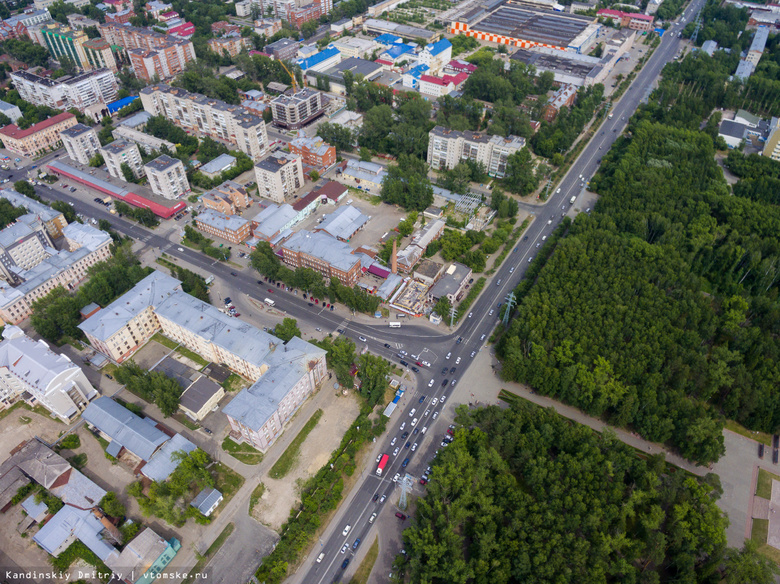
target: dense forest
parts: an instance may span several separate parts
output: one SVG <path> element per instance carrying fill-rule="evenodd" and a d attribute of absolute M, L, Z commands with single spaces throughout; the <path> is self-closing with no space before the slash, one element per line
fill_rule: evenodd
<path fill-rule="evenodd" d="M 702 480 L 668 467 L 661 456 L 643 458 L 608 432 L 601 435 L 534 405 L 516 403 L 510 410 L 497 407 L 469 410 L 464 405 L 459 408 L 454 442 L 440 451 L 435 461 L 426 496 L 418 499 L 415 520 L 403 533 L 406 555 L 397 558 L 395 567 L 413 582 L 458 584 L 553 583 L 619 582 L 627 584 L 748 582 L 766 584 L 772 582 L 773 567 L 749 545 L 744 551 L 726 550 L 725 528 L 727 521 L 715 504 L 721 490 L 717 476 L 709 475 Z"/>
<path fill-rule="evenodd" d="M 743 197 L 732 197 L 714 158 L 713 140 L 705 133 L 639 120 L 630 126 L 627 135 L 616 143 L 591 185 L 601 196 L 593 214 L 579 216 L 529 290 L 525 290 L 515 318 L 499 346 L 505 378 L 526 382 L 545 394 L 556 397 L 621 426 L 631 426 L 650 440 L 672 444 L 687 458 L 706 464 L 722 455 L 722 416 L 732 418 L 752 429 L 773 432 L 780 426 L 778 317 L 777 282 L 780 277 L 780 208 Z"/>

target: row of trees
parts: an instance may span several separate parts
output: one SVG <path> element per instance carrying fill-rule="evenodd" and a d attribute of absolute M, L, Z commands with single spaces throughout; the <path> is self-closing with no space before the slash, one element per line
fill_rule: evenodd
<path fill-rule="evenodd" d="M 394 567 L 413 582 L 488 582 L 492 584 L 568 582 L 716 582 L 770 584 L 778 569 L 749 545 L 742 551 L 726 549 L 725 528 L 728 521 L 715 504 L 721 493 L 718 476 L 708 474 L 702 481 L 682 472 L 670 472 L 661 456 L 642 458 L 610 433 L 597 434 L 552 412 L 516 402 L 510 410 L 494 406 L 473 410 L 461 406 L 457 412 L 455 441 L 437 455 L 426 496 L 417 500 L 416 520 L 403 533 L 406 556 L 398 556 Z"/>
<path fill-rule="evenodd" d="M 185 225 L 184 229 L 185 233 L 185 237 L 182 242 L 197 248 L 208 256 L 221 261 L 227 261 L 231 255 L 231 251 L 226 247 L 217 247 L 213 245 L 213 240 L 205 236 L 190 225 Z"/>
<path fill-rule="evenodd" d="M 158 406 L 165 417 L 170 417 L 177 412 L 182 391 L 182 387 L 176 379 L 169 377 L 161 371 L 148 371 L 137 365 L 134 361 L 130 360 L 118 367 L 114 374 L 118 382 L 125 386 L 133 393 L 145 400 Z"/>

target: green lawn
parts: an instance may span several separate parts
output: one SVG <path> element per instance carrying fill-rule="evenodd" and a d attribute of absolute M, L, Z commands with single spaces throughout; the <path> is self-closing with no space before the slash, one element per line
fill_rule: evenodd
<path fill-rule="evenodd" d="M 374 542 L 359 566 L 349 584 L 367 584 L 370 574 L 377 559 L 379 550 L 378 547 L 378 537 L 374 537 Z"/>
<path fill-rule="evenodd" d="M 219 550 L 234 530 L 234 523 L 229 523 L 203 555 L 197 554 L 198 560 L 194 567 L 189 572 L 189 576 L 182 582 L 190 582 L 195 580 L 196 574 L 201 574 L 205 566 L 209 561 Z"/>
<path fill-rule="evenodd" d="M 16 410 L 21 409 L 36 413 L 47 418 L 51 418 L 51 413 L 42 406 L 38 405 L 31 407 L 23 401 L 19 401 L 7 409 L 0 412 L 0 421 Z M 62 423 L 58 418 L 54 418 L 57 422 Z M 21 423 L 29 423 L 29 421 Z"/>
<path fill-rule="evenodd" d="M 159 333 L 155 333 L 151 340 L 155 341 L 164 346 L 177 352 L 181 355 L 190 359 L 203 367 L 208 366 L 208 362 L 192 351 Z"/>
<path fill-rule="evenodd" d="M 197 423 L 193 422 L 187 415 L 180 411 L 172 417 L 177 421 L 183 425 L 191 430 L 196 431 L 201 427 Z"/>
<path fill-rule="evenodd" d="M 726 420 L 725 427 L 727 429 L 748 438 L 771 447 L 772 443 L 772 435 L 762 432 L 755 432 L 748 429 L 733 420 Z"/>
<path fill-rule="evenodd" d="M 237 443 L 228 436 L 223 440 L 222 449 L 238 460 L 246 464 L 253 465 L 259 464 L 263 459 L 263 454 L 250 445 L 245 443 Z"/>
<path fill-rule="evenodd" d="M 224 498 L 223 502 L 220 505 L 221 509 L 225 507 L 229 501 L 242 486 L 245 479 L 240 475 L 222 463 L 218 463 L 212 468 L 215 475 L 215 488 L 221 492 Z"/>
<path fill-rule="evenodd" d="M 766 544 L 768 535 L 768 520 L 764 519 L 753 519 L 753 522 L 751 535 L 751 539 L 760 546 Z"/>
<path fill-rule="evenodd" d="M 318 409 L 306 423 L 300 432 L 293 440 L 285 451 L 271 468 L 268 475 L 275 479 L 281 479 L 294 467 L 298 459 L 300 448 L 308 435 L 316 425 L 323 413 L 322 409 Z"/>
<path fill-rule="evenodd" d="M 242 388 L 244 384 L 242 378 L 238 375 L 232 372 L 229 377 L 222 385 L 226 392 L 233 392 L 238 390 Z"/>
<path fill-rule="evenodd" d="M 759 469 L 759 471 L 755 495 L 767 499 L 771 499 L 771 495 L 772 481 L 775 480 L 780 481 L 780 477 L 763 469 Z"/>
<path fill-rule="evenodd" d="M 264 493 L 265 489 L 265 485 L 261 482 L 253 491 L 249 501 L 249 514 L 251 515 L 252 511 L 254 507 L 259 501 Z"/>

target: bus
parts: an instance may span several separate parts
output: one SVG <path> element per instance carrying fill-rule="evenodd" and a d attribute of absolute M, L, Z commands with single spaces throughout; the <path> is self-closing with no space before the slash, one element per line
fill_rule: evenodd
<path fill-rule="evenodd" d="M 383 454 L 378 464 L 378 466 L 376 472 L 377 476 L 382 476 L 382 474 L 386 466 L 389 459 L 389 455 L 385 454 Z"/>
<path fill-rule="evenodd" d="M 272 307 L 275 305 L 275 301 L 274 301 L 269 298 L 265 298 L 263 302 Z"/>
<path fill-rule="evenodd" d="M 396 321 L 392 321 L 390 322 L 389 323 L 389 327 L 392 328 L 401 328 L 401 323 Z"/>

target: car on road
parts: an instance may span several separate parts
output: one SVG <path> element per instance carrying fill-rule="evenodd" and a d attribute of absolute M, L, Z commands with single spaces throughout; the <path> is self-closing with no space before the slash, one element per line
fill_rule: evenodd
<path fill-rule="evenodd" d="M 408 367 L 409 365 L 409 363 L 404 360 L 400 360 L 400 364 L 405 367 Z"/>
<path fill-rule="evenodd" d="M 400 450 L 400 448 L 398 447 L 396 447 L 393 452 L 393 456 L 397 456 L 397 455 Z"/>
<path fill-rule="evenodd" d="M 429 388 L 433 386 L 434 382 L 434 379 L 431 379 L 428 384 L 428 386 Z"/>
<path fill-rule="evenodd" d="M 419 428 L 415 428 L 413 432 L 411 433 L 414 435 L 418 434 L 419 430 Z"/>
<path fill-rule="evenodd" d="M 363 336 L 359 336 L 359 340 L 362 342 L 367 342 L 367 338 Z"/>
<path fill-rule="evenodd" d="M 345 330 L 343 329 L 337 329 L 337 332 L 341 334 L 344 334 L 345 332 Z"/>
<path fill-rule="evenodd" d="M 435 406 L 438 402 L 439 400 L 436 398 L 434 398 L 431 403 L 432 406 Z"/>
<path fill-rule="evenodd" d="M 422 395 L 418 401 L 418 403 L 423 403 L 425 401 L 426 397 L 424 394 L 423 397 Z"/>
<path fill-rule="evenodd" d="M 341 551 L 340 553 L 344 554 L 346 552 L 348 548 L 348 544 L 346 542 L 341 549 Z"/>
<path fill-rule="evenodd" d="M 411 450 L 413 453 L 416 450 L 418 443 L 416 442 L 412 445 Z"/>
<path fill-rule="evenodd" d="M 394 437 L 391 441 L 391 446 L 394 446 L 397 440 L 397 437 Z M 380 457 L 381 459 L 381 456 Z"/>
<path fill-rule="evenodd" d="M 319 554 L 316 561 L 317 563 L 321 563 L 322 559 L 325 557 L 325 553 L 323 552 Z"/>
<path fill-rule="evenodd" d="M 455 362 L 456 364 L 456 365 L 460 363 L 461 359 L 462 358 L 458 357 Z"/>
<path fill-rule="evenodd" d="M 446 399 L 446 395 L 442 395 L 440 402 L 441 403 L 443 404 L 444 403 Z"/>
<path fill-rule="evenodd" d="M 411 444 L 411 442 L 409 441 L 407 442 L 406 443 L 404 448 L 406 449 L 410 448 Z"/>
<path fill-rule="evenodd" d="M 361 538 L 357 538 L 353 544 L 352 549 L 355 550 L 356 550 L 359 545 L 361 541 Z"/>
<path fill-rule="evenodd" d="M 350 558 L 346 558 L 341 565 L 342 570 L 346 569 L 348 565 L 350 562 Z"/>
<path fill-rule="evenodd" d="M 513 267 L 511 267 L 509 272 L 510 272 L 511 275 L 514 272 L 515 268 Z"/>
<path fill-rule="evenodd" d="M 486 334 L 482 334 L 480 338 L 481 342 L 482 340 L 483 342 L 486 337 Z"/>
<path fill-rule="evenodd" d="M 427 409 L 424 413 L 424 417 L 427 417 L 429 415 L 430 411 L 430 409 Z"/>
<path fill-rule="evenodd" d="M 398 481 L 400 477 L 400 473 L 396 473 L 393 479 L 393 482 L 398 482 Z"/>
<path fill-rule="evenodd" d="M 528 263 L 531 263 L 533 259 L 534 256 L 530 256 L 528 260 Z"/>
<path fill-rule="evenodd" d="M 451 356 L 451 352 L 448 352 L 445 357 L 445 359 L 449 360 Z"/>
<path fill-rule="evenodd" d="M 433 413 L 432 418 L 435 420 L 438 416 L 438 411 Z"/>
<path fill-rule="evenodd" d="M 522 241 L 524 242 L 528 240 L 528 236 L 527 235 L 525 236 L 524 237 Z"/>
<path fill-rule="evenodd" d="M 451 386 L 454 386 L 456 384 L 457 380 L 458 379 L 453 379 L 451 382 Z"/>
<path fill-rule="evenodd" d="M 470 355 L 471 358 L 474 358 L 476 354 L 476 351 L 472 351 Z"/>
<path fill-rule="evenodd" d="M 416 426 L 418 419 L 419 418 L 414 418 L 411 423 L 412 428 L 413 427 Z"/>
<path fill-rule="evenodd" d="M 379 504 L 382 504 L 386 499 L 386 495 L 383 494 L 380 499 L 379 502 Z"/>
<path fill-rule="evenodd" d="M 405 468 L 408 464 L 410 459 L 409 458 L 405 458 L 402 464 L 402 468 Z"/>
<path fill-rule="evenodd" d="M 448 371 L 448 369 L 449 368 L 445 367 L 442 370 L 442 375 L 446 375 Z"/>
<path fill-rule="evenodd" d="M 376 502 L 378 500 L 379 496 L 379 495 L 377 492 L 372 499 L 373 502 Z"/>
<path fill-rule="evenodd" d="M 448 379 L 445 378 L 446 379 L 442 380 L 441 386 L 442 384 L 442 386 L 446 386 L 448 382 Z"/>
<path fill-rule="evenodd" d="M 463 340 L 463 338 L 461 337 L 459 337 L 456 342 L 456 344 L 461 344 Z"/>
<path fill-rule="evenodd" d="M 346 536 L 349 532 L 351 528 L 351 525 L 347 524 L 344 529 L 342 533 L 343 536 Z"/>
<path fill-rule="evenodd" d="M 415 367 L 417 366 L 412 366 L 411 369 L 413 372 L 418 373 L 420 372 L 419 368 Z"/>
<path fill-rule="evenodd" d="M 451 367 L 449 371 L 450 374 L 454 374 L 456 370 L 456 367 Z M 433 401 L 434 405 L 435 405 L 435 400 Z"/>
<path fill-rule="evenodd" d="M 414 416 L 415 412 L 416 414 L 416 409 L 414 408 L 410 411 L 409 416 L 410 417 Z"/>
<path fill-rule="evenodd" d="M 235 272 L 231 272 L 231 276 L 236 277 L 238 274 Z"/>
<path fill-rule="evenodd" d="M 494 312 L 494 311 L 492 308 L 489 312 L 489 316 L 492 316 Z"/>
<path fill-rule="evenodd" d="M 431 364 L 428 362 L 423 360 L 422 363 L 421 361 L 422 366 L 429 367 L 431 367 Z"/>
<path fill-rule="evenodd" d="M 378 513 L 374 512 L 369 519 L 369 524 L 372 524 L 376 518 Z"/>
<path fill-rule="evenodd" d="M 405 351 L 400 349 L 399 354 L 405 356 L 409 354 Z"/>
<path fill-rule="evenodd" d="M 409 433 L 410 432 L 406 431 L 401 435 L 402 440 L 406 440 L 407 436 L 408 438 Z M 405 427 L 405 423 L 402 427 L 402 430 L 404 425 Z"/>
<path fill-rule="evenodd" d="M 473 316 L 473 312 L 469 312 L 468 317 L 469 318 L 471 318 Z"/>
<path fill-rule="evenodd" d="M 391 348 L 391 345 L 387 343 L 385 343 L 384 346 L 386 348 Z"/>

